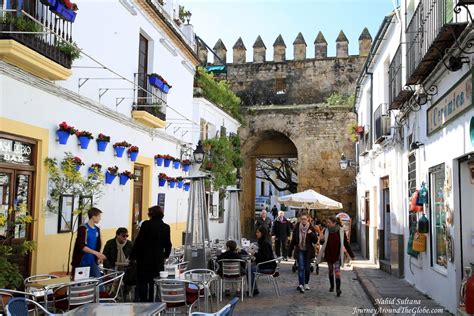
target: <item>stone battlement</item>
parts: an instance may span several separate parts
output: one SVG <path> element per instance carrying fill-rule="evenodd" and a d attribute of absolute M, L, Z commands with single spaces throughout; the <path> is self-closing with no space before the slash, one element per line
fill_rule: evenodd
<path fill-rule="evenodd" d="M 339 58 L 358 57 L 367 57 L 372 43 L 372 38 L 367 28 L 364 29 L 359 37 L 359 55 L 349 56 L 349 41 L 343 31 L 341 30 L 336 40 L 336 56 L 332 57 L 327 57 L 327 50 L 328 44 L 322 32 L 318 33 L 314 41 L 314 58 L 307 58 L 307 45 L 301 31 L 297 36 L 293 42 L 294 61 L 313 60 L 319 60 Z M 258 64 L 267 63 L 266 56 L 266 46 L 260 35 L 259 35 L 253 45 L 253 61 L 249 62 L 246 61 L 246 55 L 247 49 L 242 39 L 238 39 L 232 48 L 233 49 L 232 64 L 236 65 L 253 63 Z M 273 63 L 284 63 L 290 61 L 286 59 L 286 45 L 282 36 L 283 35 L 279 35 L 273 44 Z M 227 64 L 227 49 L 222 40 L 220 38 L 213 48 L 216 54 L 221 59 L 215 58 L 212 63 L 216 65 Z M 197 52 L 202 64 L 209 64 L 207 48 L 198 43 Z"/>

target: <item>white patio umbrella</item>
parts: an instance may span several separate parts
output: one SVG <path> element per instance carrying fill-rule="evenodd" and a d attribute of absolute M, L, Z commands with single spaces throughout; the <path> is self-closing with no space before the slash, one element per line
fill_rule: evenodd
<path fill-rule="evenodd" d="M 298 207 L 309 209 L 342 209 L 343 205 L 339 202 L 331 199 L 315 191 L 310 189 L 305 191 L 289 195 L 278 197 L 278 202 L 283 204 L 287 206 Z"/>

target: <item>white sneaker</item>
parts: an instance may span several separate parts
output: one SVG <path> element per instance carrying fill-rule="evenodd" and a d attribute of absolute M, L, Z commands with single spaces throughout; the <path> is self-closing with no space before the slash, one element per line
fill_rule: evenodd
<path fill-rule="evenodd" d="M 308 284 L 307 283 L 304 287 L 305 290 L 310 290 L 310 288 Z"/>
<path fill-rule="evenodd" d="M 298 288 L 298 290 L 302 293 L 304 293 L 305 292 L 304 287 L 303 285 L 299 285 Z"/>

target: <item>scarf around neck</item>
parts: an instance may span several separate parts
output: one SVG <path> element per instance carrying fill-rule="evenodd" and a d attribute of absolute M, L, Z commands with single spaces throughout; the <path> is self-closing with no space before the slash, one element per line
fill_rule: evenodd
<path fill-rule="evenodd" d="M 306 244 L 305 242 L 307 233 L 309 228 L 309 224 L 308 224 L 305 226 L 300 223 L 299 228 L 299 234 L 300 232 L 299 238 L 300 236 L 299 248 L 302 250 L 306 250 Z"/>
<path fill-rule="evenodd" d="M 330 227 L 328 228 L 329 232 L 330 233 L 339 232 L 340 228 L 340 227 L 341 226 L 337 225 L 334 227 Z"/>
<path fill-rule="evenodd" d="M 124 243 L 123 244 L 119 243 L 117 239 L 116 238 L 117 252 L 117 258 L 116 262 L 126 262 L 126 258 L 127 259 L 124 253 L 123 249 L 127 242 L 127 241 Z"/>

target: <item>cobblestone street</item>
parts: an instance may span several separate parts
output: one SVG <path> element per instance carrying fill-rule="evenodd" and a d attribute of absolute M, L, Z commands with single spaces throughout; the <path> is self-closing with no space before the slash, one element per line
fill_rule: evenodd
<path fill-rule="evenodd" d="M 326 264 L 321 264 L 319 275 L 312 273 L 310 281 L 311 290 L 307 291 L 303 294 L 296 291 L 297 281 L 297 272 L 293 273 L 291 269 L 293 264 L 293 260 L 286 262 L 282 262 L 281 269 L 281 274 L 278 280 L 281 293 L 281 297 L 277 299 L 274 293 L 272 286 L 264 280 L 259 281 L 259 286 L 260 294 L 252 298 L 244 298 L 244 302 L 239 302 L 236 309 L 236 315 L 263 315 L 267 314 L 276 315 L 352 315 L 355 307 L 362 308 L 373 308 L 373 305 L 363 290 L 351 267 L 346 267 L 342 272 L 342 293 L 340 297 L 336 297 L 335 292 L 329 292 L 329 284 Z"/>

